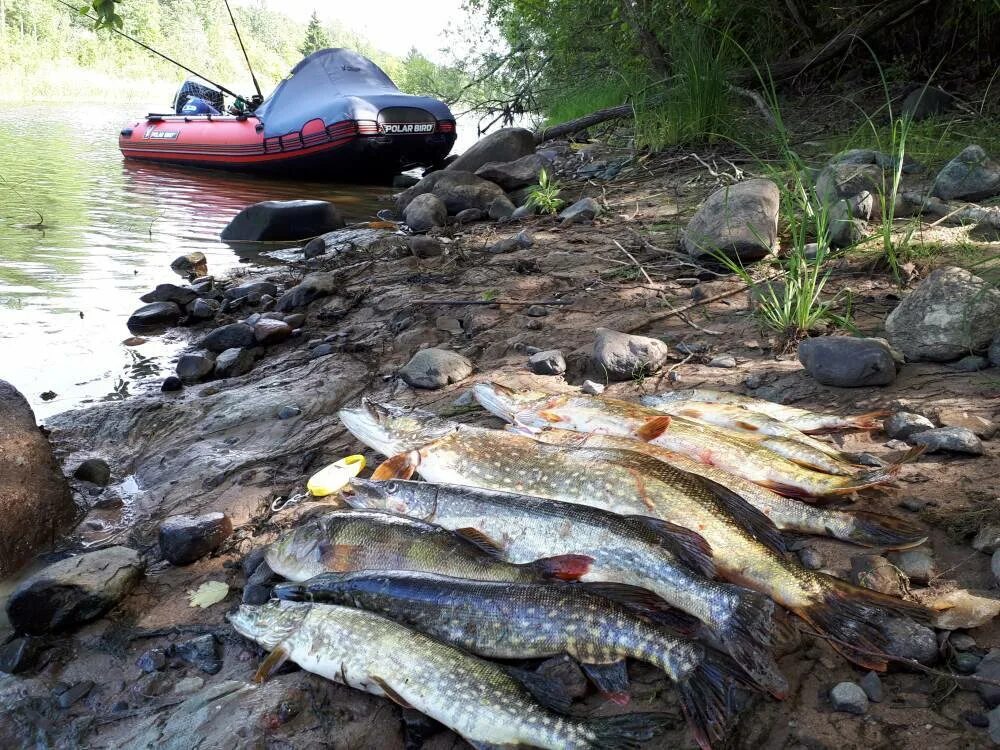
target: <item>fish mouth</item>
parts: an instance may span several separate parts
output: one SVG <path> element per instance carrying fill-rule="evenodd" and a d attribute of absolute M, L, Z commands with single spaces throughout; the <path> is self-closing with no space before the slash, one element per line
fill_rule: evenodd
<path fill-rule="evenodd" d="M 419 447 L 419 443 L 411 445 L 406 442 L 403 435 L 392 429 L 393 418 L 397 416 L 394 409 L 367 399 L 363 399 L 360 407 L 342 409 L 337 413 L 343 425 L 359 440 L 385 456 L 391 456 Z"/>
<path fill-rule="evenodd" d="M 382 482 L 359 478 L 352 478 L 348 486 L 343 489 L 342 494 L 348 505 L 353 508 L 366 509 L 377 509 L 384 508 L 386 496 Z"/>
<path fill-rule="evenodd" d="M 236 631 L 245 637 L 271 650 L 298 628 L 310 610 L 309 604 L 272 600 L 263 605 L 242 605 L 234 612 L 226 617 Z"/>
<path fill-rule="evenodd" d="M 519 408 L 517 393 L 514 389 L 507 387 L 495 382 L 476 383 L 472 389 L 473 396 L 477 403 L 491 413 L 509 423 L 514 422 Z"/>

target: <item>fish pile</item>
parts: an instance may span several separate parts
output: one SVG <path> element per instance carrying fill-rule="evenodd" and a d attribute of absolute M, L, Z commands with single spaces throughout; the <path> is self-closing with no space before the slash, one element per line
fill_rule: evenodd
<path fill-rule="evenodd" d="M 925 541 L 921 529 L 891 516 L 831 509 L 802 500 L 843 494 L 893 481 L 905 461 L 871 470 L 816 435 L 837 430 L 877 428 L 880 412 L 843 419 L 712 390 L 675 391 L 631 402 L 602 397 L 517 391 L 492 382 L 473 386 L 476 402 L 509 424 L 503 431 L 455 423 L 426 412 L 367 401 L 338 415 L 351 434 L 387 458 L 368 479 L 354 478 L 342 493 L 347 506 L 308 519 L 269 545 L 265 559 L 270 570 L 284 578 L 266 605 L 243 605 L 230 619 L 237 631 L 270 650 L 256 677 L 263 680 L 288 659 L 317 674 L 416 709 L 454 730 L 475 747 L 634 748 L 664 730 L 672 717 L 653 713 L 631 713 L 600 719 L 570 716 L 567 697 L 544 676 L 493 662 L 570 655 L 602 695 L 623 706 L 629 702 L 628 658 L 652 665 L 672 681 L 691 734 L 702 749 L 722 742 L 735 719 L 738 692 L 753 689 L 782 699 L 789 689 L 771 652 L 777 604 L 853 662 L 878 671 L 887 668 L 887 633 L 901 617 L 927 622 L 925 608 L 803 567 L 787 554 L 783 532 L 823 535 L 862 545 L 902 549 Z"/>

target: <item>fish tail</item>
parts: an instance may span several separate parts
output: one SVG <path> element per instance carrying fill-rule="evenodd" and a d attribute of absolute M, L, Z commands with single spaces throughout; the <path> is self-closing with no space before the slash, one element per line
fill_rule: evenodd
<path fill-rule="evenodd" d="M 846 540 L 860 545 L 872 547 L 884 547 L 894 549 L 903 549 L 919 545 L 927 539 L 927 533 L 912 522 L 888 515 L 859 511 L 849 513 L 852 520 L 851 530 L 846 534 Z"/>
<path fill-rule="evenodd" d="M 538 571 L 543 578 L 567 581 L 576 581 L 589 571 L 594 561 L 591 556 L 576 554 L 565 554 L 536 560 L 529 564 Z"/>
<path fill-rule="evenodd" d="M 631 713 L 609 717 L 587 720 L 586 725 L 589 730 L 588 746 L 594 750 L 639 750 L 643 744 L 661 733 L 674 724 L 674 719 L 667 713 Z"/>
<path fill-rule="evenodd" d="M 926 449 L 922 446 L 915 446 L 897 461 L 886 467 L 882 467 L 869 472 L 858 474 L 849 482 L 836 489 L 832 490 L 829 494 L 842 494 L 865 488 L 888 483 L 894 481 L 900 472 L 902 466 L 917 459 Z"/>
<path fill-rule="evenodd" d="M 747 679 L 746 675 L 733 660 L 722 654 L 708 650 L 702 662 L 686 677 L 677 683 L 680 704 L 694 739 L 703 750 L 710 750 L 713 742 L 723 742 L 736 712 L 735 699 L 735 686 L 756 689 L 755 685 Z"/>
<path fill-rule="evenodd" d="M 779 699 L 787 695 L 788 683 L 779 670 L 770 649 L 774 623 L 774 603 L 768 598 L 756 592 L 732 586 L 728 613 L 723 617 L 724 622 L 716 627 L 715 633 L 724 648 L 758 685 Z"/>
<path fill-rule="evenodd" d="M 877 410 L 857 415 L 849 418 L 849 426 L 857 429 L 866 430 L 872 430 L 879 429 L 883 426 L 881 421 L 884 417 L 889 416 L 891 412 L 887 410 Z"/>

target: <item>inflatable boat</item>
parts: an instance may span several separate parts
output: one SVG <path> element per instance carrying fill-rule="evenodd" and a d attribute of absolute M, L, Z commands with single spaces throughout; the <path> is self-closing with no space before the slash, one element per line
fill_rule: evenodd
<path fill-rule="evenodd" d="M 120 131 L 119 146 L 124 158 L 211 168 L 261 172 L 290 177 L 310 176 L 357 181 L 380 179 L 411 167 L 439 165 L 448 154 L 456 139 L 455 120 L 447 105 L 435 99 L 402 93 L 382 70 L 370 60 L 348 49 L 323 49 L 303 59 L 266 99 L 250 111 L 221 114 L 222 94 L 186 82 L 177 95 L 173 114 L 148 114 L 145 119 L 128 124 Z"/>

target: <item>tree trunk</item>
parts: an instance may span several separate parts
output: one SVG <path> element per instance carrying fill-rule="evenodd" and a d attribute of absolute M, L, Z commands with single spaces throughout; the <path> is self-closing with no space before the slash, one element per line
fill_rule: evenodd
<path fill-rule="evenodd" d="M 666 57 L 666 53 L 655 34 L 647 27 L 645 15 L 637 5 L 636 0 L 619 0 L 619 6 L 623 16 L 636 35 L 640 48 L 658 77 L 664 79 L 669 78 L 670 72 Z"/>
<path fill-rule="evenodd" d="M 626 104 L 600 110 L 582 117 L 535 132 L 535 139 L 537 143 L 570 135 L 602 122 L 614 119 L 620 119 L 633 116 L 633 105 Z"/>

